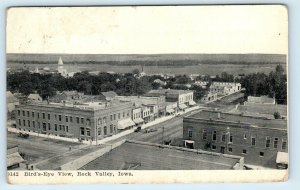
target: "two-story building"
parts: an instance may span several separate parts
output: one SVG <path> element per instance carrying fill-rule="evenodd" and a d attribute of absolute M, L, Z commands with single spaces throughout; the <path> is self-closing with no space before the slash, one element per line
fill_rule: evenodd
<path fill-rule="evenodd" d="M 190 148 L 208 150 L 206 151 L 218 152 L 224 154 L 229 154 L 243 156 L 246 164 L 256 165 L 275 168 L 276 166 L 276 159 L 279 152 L 288 153 L 287 121 L 282 119 L 270 119 L 246 116 L 239 114 L 223 113 L 212 111 L 201 111 L 183 118 L 183 132 L 184 146 Z"/>
<path fill-rule="evenodd" d="M 18 130 L 59 136 L 76 138 L 86 140 L 92 140 L 101 139 L 110 136 L 135 125 L 135 124 L 132 120 L 132 103 L 110 102 L 109 104 L 106 102 L 91 102 L 93 103 L 75 104 L 52 103 L 30 104 L 20 105 L 16 107 L 16 126 Z"/>

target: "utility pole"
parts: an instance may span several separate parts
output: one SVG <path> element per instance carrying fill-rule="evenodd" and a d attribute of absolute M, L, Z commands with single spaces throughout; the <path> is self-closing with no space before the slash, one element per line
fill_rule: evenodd
<path fill-rule="evenodd" d="M 162 128 L 162 146 L 164 143 L 164 125 Z"/>

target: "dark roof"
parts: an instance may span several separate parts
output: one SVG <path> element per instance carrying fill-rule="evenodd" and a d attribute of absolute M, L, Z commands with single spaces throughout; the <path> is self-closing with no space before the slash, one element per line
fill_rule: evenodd
<path fill-rule="evenodd" d="M 222 113 L 214 111 L 212 111 L 204 110 L 188 116 L 186 118 L 200 119 L 216 121 L 217 122 L 224 122 L 243 123 L 248 124 L 260 127 L 266 127 L 270 128 L 283 129 L 287 130 L 287 120 L 279 119 L 271 119 L 261 118 L 253 116 L 242 116 L 241 114 L 227 113 Z M 218 118 L 218 113 L 220 113 L 220 118 Z"/>
<path fill-rule="evenodd" d="M 118 170 L 127 168 L 131 169 L 142 170 L 207 170 L 205 169 L 213 170 L 226 170 L 230 169 L 239 161 L 240 157 L 226 157 L 219 154 L 205 153 L 198 154 L 195 152 L 184 150 L 179 150 L 171 148 L 164 148 L 156 146 L 129 142 L 125 142 L 125 143 L 86 165 L 80 169 L 93 170 Z"/>

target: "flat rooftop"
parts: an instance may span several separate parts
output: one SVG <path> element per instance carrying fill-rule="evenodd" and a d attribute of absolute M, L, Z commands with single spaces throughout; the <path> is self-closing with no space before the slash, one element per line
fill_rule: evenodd
<path fill-rule="evenodd" d="M 252 116 L 242 116 L 241 114 L 233 113 L 221 113 L 216 111 L 212 111 L 204 110 L 190 115 L 184 118 L 202 119 L 206 120 L 221 121 L 225 122 L 244 123 L 249 124 L 261 127 L 265 127 L 279 129 L 283 129 L 287 130 L 287 120 L 279 119 L 271 119 L 263 118 Z"/>
<path fill-rule="evenodd" d="M 125 143 L 79 169 L 82 170 L 122 170 L 126 169 L 145 170 L 227 170 L 232 169 L 235 164 L 238 163 L 241 157 L 226 157 L 220 154 L 206 153 L 197 154 L 196 152 L 193 152 L 186 149 L 184 150 L 180 150 L 173 148 L 168 148 L 158 147 L 156 143 L 156 145 L 152 145 L 141 143 L 129 142 L 125 142 Z"/>
<path fill-rule="evenodd" d="M 165 95 L 165 93 L 170 94 L 182 94 L 194 92 L 189 90 L 185 90 L 169 89 L 161 89 L 159 90 L 151 90 L 147 93 L 150 94 L 160 94 Z"/>

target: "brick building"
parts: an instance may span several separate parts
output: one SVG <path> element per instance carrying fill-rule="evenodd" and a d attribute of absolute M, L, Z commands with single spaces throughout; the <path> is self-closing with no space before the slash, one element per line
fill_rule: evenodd
<path fill-rule="evenodd" d="M 76 104 L 64 104 L 60 103 L 40 104 L 34 104 L 20 105 L 16 107 L 16 126 L 19 130 L 59 136 L 76 138 L 84 140 L 92 140 L 99 139 L 116 134 L 120 131 L 135 125 L 131 118 L 132 112 L 132 103 L 109 102 L 111 103 L 103 102 L 92 102 L 94 103 Z"/>
<path fill-rule="evenodd" d="M 220 113 L 213 111 L 202 111 L 189 116 L 188 116 L 183 119 L 183 132 L 184 146 L 190 148 L 201 149 L 214 152 L 243 156 L 246 164 L 256 165 L 275 168 L 277 153 L 280 152 L 288 152 L 287 129 L 287 121 L 281 119 L 273 120 L 262 118 L 243 116 L 239 114 Z"/>

